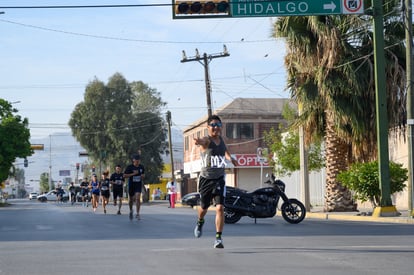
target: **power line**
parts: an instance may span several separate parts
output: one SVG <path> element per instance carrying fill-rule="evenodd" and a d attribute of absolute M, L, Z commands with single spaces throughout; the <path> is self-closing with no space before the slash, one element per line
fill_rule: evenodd
<path fill-rule="evenodd" d="M 2 19 L 0 19 L 0 22 L 2 22 L 21 26 L 29 28 L 39 29 L 45 31 L 61 33 L 70 35 L 87 37 L 101 39 L 122 41 L 133 42 L 148 43 L 171 44 L 221 44 L 250 43 L 274 42 L 277 39 L 254 40 L 248 41 L 250 40 L 246 40 L 240 41 L 242 40 L 226 41 L 178 41 L 156 40 L 150 40 L 129 38 L 117 37 L 101 35 L 88 34 L 68 31 L 60 30 L 28 24 L 13 21 Z"/>
<path fill-rule="evenodd" d="M 153 4 L 118 4 L 96 5 L 53 5 L 31 6 L 0 6 L 0 9 L 71 9 L 92 8 L 120 8 L 141 7 L 155 7 L 170 6 L 174 5 L 171 3 L 165 4 L 159 3 L 155 3 Z"/>
<path fill-rule="evenodd" d="M 55 88 L 63 89 L 84 88 L 89 84 L 87 83 L 59 84 L 55 84 L 37 84 L 15 85 L 5 85 L 7 86 L 0 85 L 0 90 L 19 89 L 57 89 Z M 155 85 L 170 84 L 186 82 L 186 83 L 195 82 L 202 82 L 205 80 L 201 78 L 199 79 L 188 79 L 184 81 L 180 80 L 175 80 L 153 81 L 149 81 L 150 84 Z M 245 76 L 235 75 L 236 76 L 219 77 L 215 77 L 215 81 L 224 80 L 234 80 L 246 78 Z M 257 77 L 264 76 L 266 77 L 272 75 L 278 75 L 282 73 L 276 72 L 271 72 L 269 73 L 263 73 L 249 74 L 249 77 Z"/>

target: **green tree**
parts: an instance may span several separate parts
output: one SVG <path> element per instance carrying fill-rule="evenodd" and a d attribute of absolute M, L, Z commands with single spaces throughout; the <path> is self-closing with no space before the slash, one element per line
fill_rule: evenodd
<path fill-rule="evenodd" d="M 381 191 L 379 187 L 379 177 L 378 164 L 377 160 L 372 162 L 362 163 L 353 163 L 349 169 L 338 174 L 338 180 L 344 185 L 354 192 L 354 198 L 363 201 L 361 202 L 370 201 L 373 207 L 374 208 L 380 205 L 380 201 Z M 390 193 L 392 194 L 403 191 L 406 186 L 405 182 L 408 178 L 408 170 L 400 164 L 391 161 L 389 165 L 390 173 Z"/>
<path fill-rule="evenodd" d="M 33 153 L 30 147 L 30 131 L 28 128 L 28 119 L 17 115 L 18 110 L 12 107 L 11 103 L 3 99 L 0 99 L 0 182 L 8 178 L 13 167 L 13 164 L 16 158 L 24 158 L 31 155 Z"/>
<path fill-rule="evenodd" d="M 304 125 L 306 136 L 306 143 L 315 138 L 323 138 L 325 142 L 326 166 L 325 211 L 348 211 L 354 208 L 351 192 L 337 180 L 338 173 L 347 169 L 350 164 L 356 161 L 369 161 L 375 159 L 377 154 L 374 69 L 372 18 L 366 15 L 358 16 L 338 16 L 290 17 L 278 18 L 274 26 L 274 36 L 286 38 L 288 51 L 285 61 L 288 73 L 288 87 L 293 98 L 301 108 L 297 124 Z M 386 47 L 387 106 L 390 130 L 405 125 L 405 85 L 404 72 L 405 60 L 403 40 L 404 30 L 398 7 L 400 1 L 390 0 L 384 6 L 385 21 L 384 36 Z M 365 1 L 366 7 L 371 5 Z"/>
<path fill-rule="evenodd" d="M 73 135 L 88 152 L 94 163 L 98 163 L 99 167 L 104 166 L 114 167 L 117 163 L 124 167 L 129 164 L 132 155 L 138 153 L 142 154 L 142 163 L 146 168 L 146 182 L 157 182 L 163 166 L 160 149 L 165 140 L 165 134 L 163 128 L 164 122 L 160 114 L 160 108 L 166 104 L 162 101 L 157 91 L 140 82 L 129 83 L 121 74 L 115 73 L 106 84 L 96 79 L 87 85 L 83 102 L 77 104 L 69 122 Z"/>
<path fill-rule="evenodd" d="M 45 172 L 40 175 L 39 188 L 40 186 L 40 192 L 43 193 L 50 191 L 49 188 L 49 174 Z"/>
<path fill-rule="evenodd" d="M 270 162 L 274 169 L 277 175 L 282 176 L 291 174 L 291 173 L 300 169 L 300 153 L 298 149 L 299 147 L 299 135 L 297 129 L 289 129 L 290 124 L 294 122 L 296 111 L 287 104 L 283 107 L 282 116 L 287 121 L 288 126 L 283 126 L 278 130 L 273 128 L 264 133 L 264 139 L 271 152 L 275 153 L 275 157 Z M 324 167 L 324 159 L 321 148 L 321 142 L 314 142 L 309 146 L 308 153 L 308 167 L 309 171 L 318 171 Z"/>

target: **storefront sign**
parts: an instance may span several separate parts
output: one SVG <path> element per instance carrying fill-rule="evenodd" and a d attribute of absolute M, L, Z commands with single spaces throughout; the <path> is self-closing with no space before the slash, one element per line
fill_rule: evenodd
<path fill-rule="evenodd" d="M 258 158 L 257 154 L 233 154 L 232 156 L 236 159 L 238 164 L 237 167 L 237 168 L 248 167 L 260 167 L 261 165 L 260 161 Z M 262 167 L 269 167 L 269 163 L 263 158 L 264 161 L 262 165 L 264 166 Z"/>

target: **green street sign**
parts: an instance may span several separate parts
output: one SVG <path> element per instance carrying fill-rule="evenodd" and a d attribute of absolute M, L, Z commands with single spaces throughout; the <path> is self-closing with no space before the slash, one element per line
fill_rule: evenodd
<path fill-rule="evenodd" d="M 340 14 L 362 14 L 364 11 L 363 4 L 363 0 L 232 0 L 231 5 L 231 13 L 232 17 L 265 17 L 296 16 L 328 15 Z"/>

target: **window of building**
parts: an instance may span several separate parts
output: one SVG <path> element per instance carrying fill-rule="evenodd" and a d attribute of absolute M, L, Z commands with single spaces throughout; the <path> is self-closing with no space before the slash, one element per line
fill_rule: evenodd
<path fill-rule="evenodd" d="M 227 123 L 226 126 L 226 137 L 232 139 L 253 139 L 254 137 L 254 128 L 253 123 Z"/>

